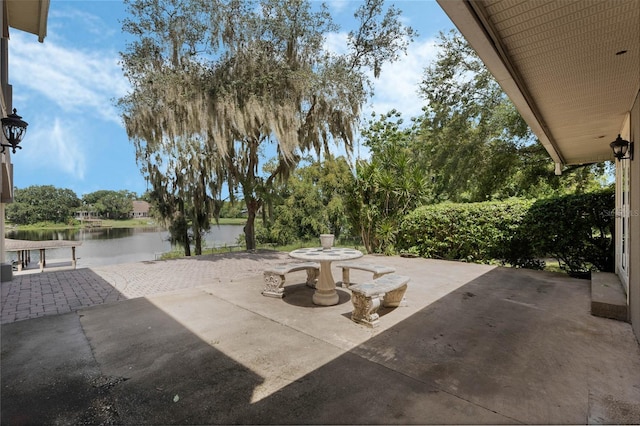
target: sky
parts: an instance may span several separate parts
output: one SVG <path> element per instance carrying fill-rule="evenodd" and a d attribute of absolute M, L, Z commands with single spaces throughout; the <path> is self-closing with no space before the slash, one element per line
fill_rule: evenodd
<path fill-rule="evenodd" d="M 51 0 L 45 43 L 39 43 L 36 36 L 12 28 L 9 45 L 9 81 L 13 88 L 13 106 L 29 125 L 19 151 L 11 155 L 14 166 L 14 187 L 23 188 L 33 185 L 48 185 L 73 190 L 78 197 L 99 190 L 129 190 L 141 195 L 149 188 L 136 163 L 134 145 L 129 141 L 116 104 L 117 99 L 127 94 L 129 85 L 119 64 L 119 52 L 125 51 L 128 35 L 121 32 L 121 22 L 127 15 L 125 6 L 120 0 Z M 436 57 L 435 39 L 440 31 L 447 31 L 454 26 L 434 0 L 386 0 L 403 11 L 403 22 L 418 31 L 418 36 L 400 61 L 383 66 L 381 76 L 375 82 L 375 94 L 364 110 L 365 118 L 373 112 L 379 115 L 394 109 L 400 111 L 405 119 L 418 116 L 425 102 L 416 93 L 424 70 Z M 354 0 L 325 1 L 335 20 L 341 27 L 341 32 L 329 35 L 327 43 L 338 49 L 343 46 L 348 31 L 354 22 L 353 13 L 361 2 Z"/>

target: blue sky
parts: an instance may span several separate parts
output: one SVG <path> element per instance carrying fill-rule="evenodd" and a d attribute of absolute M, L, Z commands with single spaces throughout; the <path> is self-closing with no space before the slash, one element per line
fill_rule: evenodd
<path fill-rule="evenodd" d="M 126 17 L 126 9 L 120 0 L 52 0 L 49 12 L 48 33 L 44 43 L 38 43 L 36 36 L 16 30 L 10 32 L 9 80 L 13 87 L 13 105 L 29 126 L 20 151 L 11 156 L 14 167 L 14 185 L 19 188 L 35 185 L 52 185 L 73 190 L 78 196 L 99 190 L 129 190 L 141 194 L 148 188 L 135 161 L 135 151 L 128 139 L 114 101 L 128 92 L 128 85 L 119 65 L 119 52 L 125 50 L 126 36 L 121 33 L 121 20 Z M 417 85 L 424 69 L 435 58 L 434 40 L 439 31 L 446 31 L 454 26 L 434 0 L 398 0 L 391 2 L 403 11 L 403 20 L 419 32 L 419 36 L 409 48 L 408 55 L 396 64 L 383 66 L 381 78 L 375 81 L 375 96 L 365 110 L 367 115 L 372 111 L 381 114 L 394 108 L 402 112 L 405 118 L 419 115 L 424 102 L 417 95 Z M 327 41 L 339 49 L 353 20 L 353 12 L 361 2 L 353 0 L 326 2 L 344 33 L 330 35 Z"/>

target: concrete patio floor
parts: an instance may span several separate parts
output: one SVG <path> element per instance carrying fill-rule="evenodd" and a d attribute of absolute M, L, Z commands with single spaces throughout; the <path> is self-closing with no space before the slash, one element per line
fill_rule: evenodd
<path fill-rule="evenodd" d="M 216 257 L 186 260 L 182 263 L 129 264 L 90 272 L 105 290 L 104 303 L 59 314 L 6 323 L 1 326 L 1 424 L 531 424 L 640 423 L 640 349 L 629 324 L 590 316 L 589 282 L 553 273 L 423 259 L 365 256 L 367 260 L 396 266 L 398 273 L 412 277 L 407 293 L 408 306 L 382 311 L 379 329 L 370 329 L 350 321 L 350 291 L 338 288 L 340 303 L 332 307 L 317 307 L 311 303 L 312 290 L 304 285 L 305 272 L 289 274 L 284 299 L 262 297 L 262 279 L 253 263 L 246 267 L 250 274 L 221 277 Z M 129 270 L 139 285 L 177 283 L 165 293 L 150 292 L 145 296 L 125 296 L 132 284 L 125 279 Z M 352 270 L 352 281 L 358 282 L 371 276 L 366 272 Z M 285 258 L 272 256 L 269 262 L 279 263 Z M 185 274 L 185 270 L 198 271 L 198 276 Z M 54 279 L 45 272 L 38 279 Z M 90 271 L 76 270 L 74 274 L 85 275 Z"/>

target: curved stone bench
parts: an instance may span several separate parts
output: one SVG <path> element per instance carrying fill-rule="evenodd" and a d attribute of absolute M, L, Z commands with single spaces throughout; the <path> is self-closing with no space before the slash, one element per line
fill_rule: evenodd
<path fill-rule="evenodd" d="M 335 264 L 336 267 L 342 268 L 342 287 L 349 288 L 350 284 L 350 269 L 355 269 L 367 271 L 373 273 L 373 280 L 377 279 L 386 274 L 393 273 L 396 271 L 395 268 L 388 266 L 369 263 L 359 262 L 340 262 Z"/>
<path fill-rule="evenodd" d="M 282 298 L 284 294 L 285 274 L 302 270 L 307 270 L 307 277 L 306 284 L 314 289 L 319 273 L 320 264 L 313 262 L 302 262 L 300 263 L 293 263 L 282 265 L 278 265 L 265 269 L 264 273 L 265 287 L 262 293 L 264 296 Z"/>
<path fill-rule="evenodd" d="M 366 325 L 370 327 L 375 327 L 379 325 L 379 316 L 377 312 L 381 304 L 386 307 L 396 307 L 402 305 L 410 277 L 394 274 L 389 274 L 381 277 L 371 282 L 356 284 L 349 287 L 352 292 L 352 301 L 354 308 L 351 318 L 355 322 Z"/>

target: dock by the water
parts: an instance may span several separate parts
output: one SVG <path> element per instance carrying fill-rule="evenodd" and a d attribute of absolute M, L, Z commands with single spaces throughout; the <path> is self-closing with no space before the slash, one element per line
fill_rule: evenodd
<path fill-rule="evenodd" d="M 9 239 L 5 237 L 5 248 L 7 252 L 17 252 L 18 271 L 25 269 L 31 261 L 31 251 L 39 251 L 39 259 L 38 263 L 41 273 L 46 266 L 46 250 L 67 247 L 71 248 L 71 266 L 74 270 L 77 264 L 76 255 L 76 247 L 82 245 L 82 241 L 62 240 L 54 240 L 36 241 Z"/>

